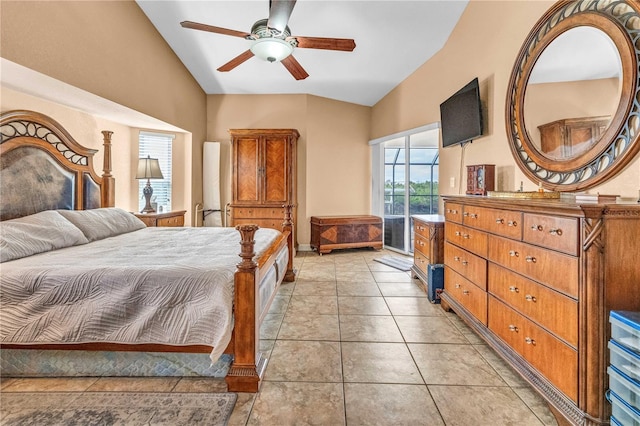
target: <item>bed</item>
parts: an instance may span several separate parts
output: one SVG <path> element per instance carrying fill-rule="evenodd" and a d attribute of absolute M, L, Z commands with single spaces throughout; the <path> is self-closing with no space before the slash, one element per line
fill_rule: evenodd
<path fill-rule="evenodd" d="M 230 228 L 148 228 L 132 214 L 114 206 L 114 178 L 111 174 L 111 131 L 103 131 L 104 159 L 102 176 L 97 175 L 92 164 L 96 151 L 82 147 L 56 120 L 33 111 L 9 111 L 0 116 L 2 138 L 0 145 L 0 224 L 2 228 L 0 258 L 0 350 L 50 354 L 55 353 L 171 353 L 178 357 L 205 353 L 215 362 L 224 352 L 232 358 L 225 378 L 230 392 L 257 392 L 266 361 L 259 349 L 259 330 L 280 283 L 295 280 L 291 231 L 291 206 L 286 206 L 282 232 L 246 225 Z"/>

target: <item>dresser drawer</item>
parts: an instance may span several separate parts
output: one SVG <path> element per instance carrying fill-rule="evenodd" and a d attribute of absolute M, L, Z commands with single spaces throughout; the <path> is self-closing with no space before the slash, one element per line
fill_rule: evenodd
<path fill-rule="evenodd" d="M 488 264 L 488 291 L 504 302 L 575 348 L 577 348 L 578 338 L 578 308 L 577 301 L 506 269 L 493 263 Z"/>
<path fill-rule="evenodd" d="M 445 291 L 453 298 L 465 308 L 477 319 L 486 326 L 487 324 L 487 293 L 483 290 L 461 275 L 450 268 L 445 266 Z"/>
<path fill-rule="evenodd" d="M 445 220 L 460 223 L 462 223 L 462 216 L 463 208 L 461 204 L 447 202 L 444 203 L 445 215 Z"/>
<path fill-rule="evenodd" d="M 428 259 L 430 261 L 430 244 L 429 240 L 421 235 L 415 233 L 414 238 L 414 252 L 418 252 Z"/>
<path fill-rule="evenodd" d="M 578 254 L 578 238 L 579 234 L 578 229 L 579 224 L 578 219 L 572 218 L 566 218 L 544 215 L 524 213 L 524 218 L 523 241 L 566 253 L 574 256 Z"/>
<path fill-rule="evenodd" d="M 464 206 L 463 219 L 463 224 L 492 233 L 511 238 L 520 240 L 522 236 L 522 213 L 506 210 L 493 209 L 474 206 Z"/>
<path fill-rule="evenodd" d="M 486 291 L 487 262 L 485 259 L 473 254 L 454 245 L 448 242 L 445 242 L 445 263 L 450 267 L 481 288 Z"/>
<path fill-rule="evenodd" d="M 414 252 L 414 265 L 419 269 L 426 275 L 428 272 L 427 268 L 430 263 L 428 258 L 418 251 L 416 249 Z"/>
<path fill-rule="evenodd" d="M 492 296 L 488 296 L 488 307 L 490 314 L 488 320 L 489 328 L 499 336 L 561 391 L 575 402 L 577 398 L 578 359 L 577 352 L 572 348 L 559 340 L 549 333 Z"/>
<path fill-rule="evenodd" d="M 485 232 L 453 223 L 447 223 L 445 227 L 445 237 L 447 241 L 452 243 L 476 254 L 483 257 L 487 257 L 487 235 Z"/>
<path fill-rule="evenodd" d="M 516 241 L 489 235 L 489 260 L 535 280 L 576 299 L 578 295 L 578 258 Z"/>
<path fill-rule="evenodd" d="M 184 217 L 184 215 L 177 216 L 162 218 L 157 219 L 157 225 L 155 226 L 162 227 L 180 227 L 184 226 Z"/>
<path fill-rule="evenodd" d="M 243 219 L 248 218 L 270 218 L 279 219 L 282 223 L 284 220 L 284 208 L 280 208 L 268 207 L 264 208 L 252 207 L 234 207 L 233 210 L 233 214 L 235 218 Z"/>

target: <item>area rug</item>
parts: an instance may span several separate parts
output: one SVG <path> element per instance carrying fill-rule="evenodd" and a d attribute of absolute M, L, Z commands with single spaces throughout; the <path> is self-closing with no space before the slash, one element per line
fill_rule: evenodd
<path fill-rule="evenodd" d="M 374 259 L 374 261 L 384 264 L 403 271 L 409 271 L 413 265 L 413 261 L 408 259 L 404 259 L 400 257 L 394 256 L 382 256 L 384 257 Z"/>
<path fill-rule="evenodd" d="M 112 392 L 65 392 L 11 393 L 3 392 L 0 413 L 0 425 L 36 425 L 41 426 L 64 425 L 200 425 L 226 425 L 233 410 L 237 397 L 236 393 L 174 393 Z"/>

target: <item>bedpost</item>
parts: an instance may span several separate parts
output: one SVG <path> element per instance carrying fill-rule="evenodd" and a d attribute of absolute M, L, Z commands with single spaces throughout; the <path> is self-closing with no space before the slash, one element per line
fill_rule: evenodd
<path fill-rule="evenodd" d="M 285 216 L 283 224 L 283 232 L 289 232 L 287 239 L 287 242 L 289 255 L 287 267 L 287 270 L 283 279 L 286 282 L 291 282 L 295 281 L 295 274 L 293 262 L 294 256 L 294 245 L 293 243 L 294 239 L 293 230 L 292 215 L 292 211 L 293 205 L 289 204 L 284 206 Z"/>
<path fill-rule="evenodd" d="M 254 236 L 259 226 L 249 224 L 235 226 L 241 235 L 241 251 L 239 255 L 242 259 L 237 265 L 237 270 L 234 277 L 235 288 L 234 305 L 234 343 L 233 354 L 234 358 L 229 371 L 225 379 L 230 392 L 257 392 L 261 375 L 265 366 L 266 359 L 262 359 L 259 349 L 258 307 L 256 301 L 258 286 L 256 276 L 257 264 L 253 259 L 255 255 L 254 248 Z"/>
<path fill-rule="evenodd" d="M 111 137 L 113 133 L 112 131 L 102 130 L 103 138 L 103 145 L 104 147 L 102 183 L 101 190 L 101 207 L 115 207 L 115 180 L 111 173 L 112 168 L 111 147 Z"/>

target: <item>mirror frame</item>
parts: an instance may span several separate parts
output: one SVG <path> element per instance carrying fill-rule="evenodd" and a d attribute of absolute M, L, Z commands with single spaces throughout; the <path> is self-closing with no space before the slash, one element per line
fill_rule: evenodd
<path fill-rule="evenodd" d="M 548 190 L 559 191 L 580 191 L 599 185 L 620 172 L 640 151 L 640 82 L 638 78 L 638 65 L 640 61 L 640 5 L 633 0 L 562 0 L 551 7 L 534 26 L 522 46 L 516 59 L 507 88 L 506 111 L 506 128 L 510 148 L 516 162 L 525 175 Z M 577 26 L 589 26 L 600 30 L 609 36 L 618 50 L 622 67 L 620 101 L 608 127 L 601 137 L 591 148 L 575 157 L 559 161 L 548 158 L 535 147 L 524 123 L 524 102 L 528 80 L 535 64 L 545 48 L 561 34 Z"/>

